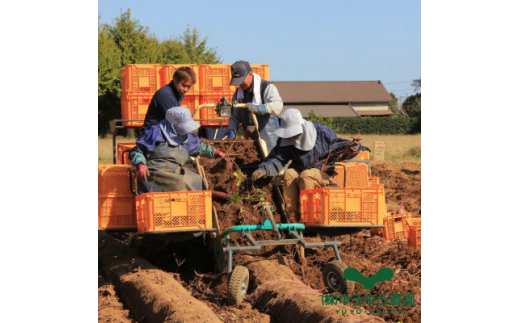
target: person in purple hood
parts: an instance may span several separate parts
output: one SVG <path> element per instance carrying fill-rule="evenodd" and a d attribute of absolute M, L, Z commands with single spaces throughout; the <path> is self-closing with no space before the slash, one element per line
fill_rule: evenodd
<path fill-rule="evenodd" d="M 142 135 L 136 140 L 136 146 L 130 152 L 130 159 L 138 175 L 138 195 L 149 192 L 194 191 L 207 189 L 201 176 L 183 167 L 190 161 L 191 156 L 202 156 L 210 158 L 220 157 L 224 158 L 226 154 L 200 141 L 199 137 L 191 132 L 197 129 L 201 126 L 192 119 L 189 109 L 182 107 L 173 107 L 167 110 L 165 119 L 143 131 Z"/>

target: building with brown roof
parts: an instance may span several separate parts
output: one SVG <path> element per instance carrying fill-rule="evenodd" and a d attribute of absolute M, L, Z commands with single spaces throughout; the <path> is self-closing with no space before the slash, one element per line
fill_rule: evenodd
<path fill-rule="evenodd" d="M 312 109 L 317 116 L 330 117 L 353 117 L 376 116 L 389 116 L 393 114 L 389 108 L 389 104 L 392 99 L 381 81 L 276 81 L 271 82 L 276 86 L 284 103 L 284 111 L 289 108 L 295 108 L 299 109 L 303 117 L 308 117 L 309 113 Z"/>

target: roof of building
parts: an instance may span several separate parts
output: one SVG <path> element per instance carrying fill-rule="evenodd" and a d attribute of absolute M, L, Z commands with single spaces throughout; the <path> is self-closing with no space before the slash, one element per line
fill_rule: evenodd
<path fill-rule="evenodd" d="M 276 86 L 284 103 L 350 103 L 373 102 L 390 102 L 392 99 L 383 84 L 379 81 L 273 81 L 272 83 Z"/>
<path fill-rule="evenodd" d="M 282 114 L 286 110 L 290 108 L 294 108 L 299 110 L 304 118 L 308 117 L 310 111 L 313 111 L 317 116 L 326 117 L 360 117 L 360 114 L 354 110 L 351 106 L 345 104 L 339 105 L 340 104 L 317 105 L 291 105 L 285 104 L 282 110 Z"/>

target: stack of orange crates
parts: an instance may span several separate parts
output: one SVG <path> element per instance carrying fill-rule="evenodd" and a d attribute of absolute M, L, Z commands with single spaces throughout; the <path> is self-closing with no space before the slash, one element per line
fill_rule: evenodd
<path fill-rule="evenodd" d="M 176 231 L 183 230 L 196 230 L 212 228 L 212 208 L 211 191 L 188 191 L 184 192 L 172 192 L 150 193 L 142 194 L 136 197 L 137 215 L 137 222 L 138 232 Z"/>
<path fill-rule="evenodd" d="M 408 238 L 409 230 L 407 220 L 413 215 L 410 213 L 399 214 L 389 213 L 384 219 L 384 238 L 388 241 L 403 240 Z"/>
<path fill-rule="evenodd" d="M 198 106 L 202 104 L 216 104 L 225 95 L 230 101 L 237 87 L 230 85 L 231 75 L 231 64 L 208 64 L 204 65 L 186 64 L 168 64 L 164 65 L 152 64 L 128 64 L 122 70 L 122 95 L 121 100 L 122 118 L 128 120 L 144 120 L 150 102 L 157 90 L 166 85 L 172 80 L 175 72 L 179 67 L 188 66 L 194 70 L 197 77 L 197 81 L 184 97 L 181 105 L 189 109 L 193 114 Z M 214 108 L 203 108 L 193 119 L 218 119 L 223 121 L 202 121 L 198 122 L 203 126 L 228 126 L 228 117 L 218 117 Z M 269 80 L 269 66 L 265 64 L 251 64 L 252 71 L 265 80 Z M 125 121 L 122 126 L 133 127 L 139 127 L 143 126 L 143 121 Z"/>
<path fill-rule="evenodd" d="M 300 193 L 300 205 L 301 221 L 307 225 L 364 226 L 383 225 L 383 215 L 386 211 L 386 204 L 384 198 L 384 186 L 378 184 L 363 188 L 322 188 L 310 190 L 302 190 Z"/>
<path fill-rule="evenodd" d="M 335 169 L 338 174 L 333 179 L 333 183 L 337 184 L 339 188 L 322 188 L 310 190 L 302 190 L 300 193 L 300 211 L 302 222 L 307 225 L 361 226 L 383 225 L 383 219 L 387 212 L 385 198 L 384 185 L 380 184 L 377 177 L 369 177 L 369 170 L 368 165 L 364 163 L 348 162 L 338 162 Z"/>
<path fill-rule="evenodd" d="M 407 221 L 409 231 L 408 232 L 408 244 L 419 251 L 421 248 L 421 218 L 408 218 Z"/>
<path fill-rule="evenodd" d="M 137 225 L 135 205 L 135 195 L 131 192 L 136 190 L 132 175 L 130 174 L 129 167 L 124 165 L 106 165 L 100 164 L 98 167 L 98 229 L 136 229 Z"/>
<path fill-rule="evenodd" d="M 161 72 L 162 66 L 155 64 L 129 64 L 122 68 L 122 95 L 121 99 L 122 119 L 131 120 L 144 120 L 149 104 L 154 94 L 161 86 Z M 129 121 L 123 122 L 123 126 L 132 127 L 139 127 L 143 125 L 143 121 Z"/>

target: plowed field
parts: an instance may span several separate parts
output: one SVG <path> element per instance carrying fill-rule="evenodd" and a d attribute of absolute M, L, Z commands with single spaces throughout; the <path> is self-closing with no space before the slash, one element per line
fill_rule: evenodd
<path fill-rule="evenodd" d="M 357 283 L 354 291 L 347 294 L 350 301 L 346 304 L 334 303 L 341 295 L 328 293 L 322 278 L 322 271 L 325 264 L 335 259 L 332 248 L 306 249 L 303 258 L 295 246 L 266 246 L 259 252 L 244 252 L 233 255 L 233 268 L 244 266 L 249 269 L 250 281 L 246 297 L 240 305 L 228 305 L 227 285 L 228 277 L 226 269 L 215 271 L 211 234 L 204 234 L 185 241 L 178 241 L 174 235 L 142 236 L 132 232 L 99 232 L 99 322 L 312 322 L 421 322 L 421 252 L 410 247 L 405 240 L 390 242 L 365 230 L 350 234 L 330 235 L 303 232 L 306 242 L 338 241 L 340 255 L 346 266 L 357 268 L 365 277 L 370 277 L 384 267 L 391 268 L 395 275 L 391 280 L 374 284 L 374 289 L 363 289 L 361 284 Z M 235 225 L 262 223 L 261 202 L 269 202 L 277 207 L 280 201 L 273 192 L 276 182 L 271 179 L 262 179 L 253 183 L 248 179 L 260 160 L 252 142 L 226 141 L 218 148 L 232 155 L 226 160 L 200 158 L 211 190 L 225 193 L 228 199 L 214 199 L 213 203 L 222 229 Z M 396 211 L 402 206 L 416 217 L 420 217 L 421 201 L 421 164 L 414 162 L 372 162 L 371 172 L 384 184 L 388 211 Z M 274 239 L 273 231 L 253 232 L 256 240 Z M 238 233 L 230 236 L 233 243 L 245 245 L 245 239 Z M 286 222 L 275 206 L 274 217 L 277 222 Z M 392 295 L 402 295 L 402 303 L 398 304 Z M 371 302 L 372 296 L 376 299 L 387 298 L 386 306 L 382 301 Z M 413 294 L 413 305 L 409 300 Z"/>

